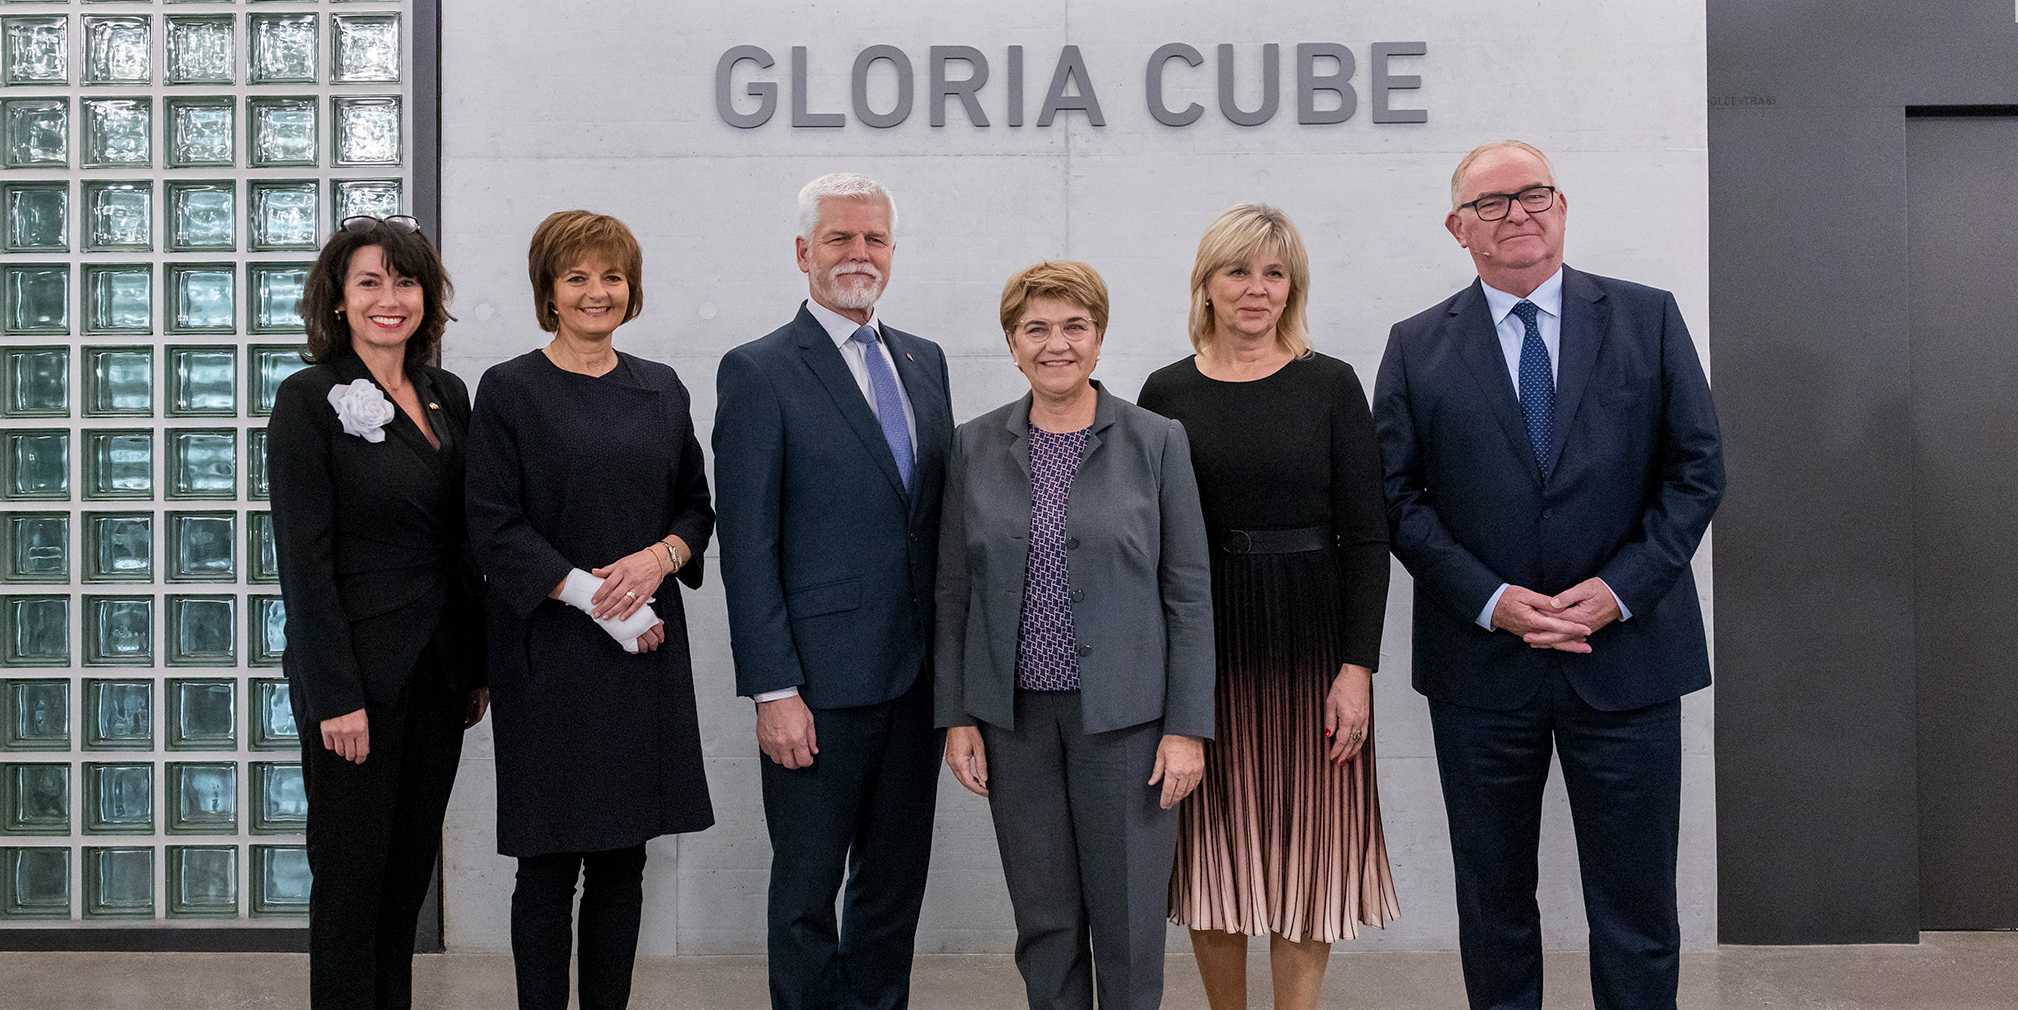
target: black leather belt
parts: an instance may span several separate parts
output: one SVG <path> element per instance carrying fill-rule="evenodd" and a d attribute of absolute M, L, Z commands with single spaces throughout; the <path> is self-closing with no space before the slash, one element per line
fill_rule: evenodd
<path fill-rule="evenodd" d="M 1328 527 L 1306 527 L 1308 528 L 1267 530 L 1242 530 L 1234 529 L 1218 531 L 1212 539 L 1214 548 L 1229 554 L 1286 554 L 1330 549 L 1333 545 L 1332 533 Z"/>

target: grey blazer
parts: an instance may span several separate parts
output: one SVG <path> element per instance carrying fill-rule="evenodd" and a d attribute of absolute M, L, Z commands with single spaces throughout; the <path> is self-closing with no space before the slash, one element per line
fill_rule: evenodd
<path fill-rule="evenodd" d="M 1160 719 L 1165 734 L 1210 738 L 1214 731 L 1215 661 L 1207 539 L 1186 435 L 1180 424 L 1115 397 L 1095 382 L 1098 406 L 1072 492 L 1067 521 L 1068 570 L 1081 670 L 1081 705 L 1087 734 L 1125 728 Z M 942 727 L 983 723 L 1014 729 L 1016 649 L 1025 577 L 1031 503 L 1028 432 L 1031 395 L 1022 398 L 958 426 L 952 445 L 941 515 L 935 647 L 935 722 Z"/>

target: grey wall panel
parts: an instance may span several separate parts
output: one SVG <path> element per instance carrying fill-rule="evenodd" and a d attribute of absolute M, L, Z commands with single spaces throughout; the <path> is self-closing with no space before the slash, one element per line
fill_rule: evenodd
<path fill-rule="evenodd" d="M 1794 943 L 1911 941 L 1917 936 L 1913 658 L 1909 602 L 1912 597 L 1911 484 L 1904 215 L 1901 210 L 1903 119 L 1898 110 L 1745 110 L 1711 116 L 1711 282 L 1719 408 L 1725 428 L 1731 490 L 1718 517 L 1719 759 L 1720 937 L 1726 942 Z"/>
<path fill-rule="evenodd" d="M 1710 151 L 1712 342 L 1732 486 L 1717 527 L 1718 613 L 1719 935 L 1735 943 L 1909 942 L 1917 938 L 1919 874 L 1916 744 L 1914 526 L 1906 249 L 1905 106 L 2018 103 L 2018 15 L 2009 4 L 1711 0 L 1706 4 Z"/>

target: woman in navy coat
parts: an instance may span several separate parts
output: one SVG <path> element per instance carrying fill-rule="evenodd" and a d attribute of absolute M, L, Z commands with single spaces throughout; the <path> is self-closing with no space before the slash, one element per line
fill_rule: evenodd
<path fill-rule="evenodd" d="M 699 743 L 686 624 L 678 582 L 698 589 L 714 520 L 701 452 L 691 424 L 689 394 L 672 368 L 613 349 L 612 334 L 642 309 L 641 252 L 629 230 L 614 218 L 578 210 L 552 214 L 535 233 L 528 261 L 538 321 L 554 337 L 546 346 L 491 367 L 482 378 L 471 428 L 468 507 L 473 546 L 487 580 L 500 853 L 519 858 L 511 926 L 521 1008 L 567 1006 L 575 885 L 582 878 L 579 993 L 583 1010 L 626 1006 L 640 921 L 645 842 L 658 835 L 698 831 L 714 823 Z"/>

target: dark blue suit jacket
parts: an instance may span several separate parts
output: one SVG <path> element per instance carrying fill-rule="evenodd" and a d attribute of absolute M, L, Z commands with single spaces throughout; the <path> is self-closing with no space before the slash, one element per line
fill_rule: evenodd
<path fill-rule="evenodd" d="M 1560 668 L 1584 701 L 1601 710 L 1626 710 L 1670 700 L 1711 683 L 1701 612 L 1689 564 L 1724 490 L 1719 430 L 1706 379 L 1675 300 L 1669 292 L 1565 268 L 1552 471 L 1544 481 L 1526 437 L 1521 411 L 1479 282 L 1392 328 L 1376 385 L 1373 408 L 1383 457 L 1393 551 L 1415 578 L 1413 676 L 1416 689 L 1437 700 L 1486 709 L 1510 710 L 1528 701 L 1550 668 Z M 1589 656 L 1531 648 L 1513 634 L 1482 630 L 1475 618 L 1502 581 L 1552 595 L 1595 575 L 1605 580 L 1633 615 L 1596 633 Z"/>
<path fill-rule="evenodd" d="M 882 326 L 917 428 L 914 485 L 907 495 L 879 425 L 832 339 L 803 305 L 792 323 L 729 352 L 719 366 L 714 436 L 717 526 L 739 694 L 748 696 L 794 686 L 813 709 L 863 706 L 902 697 L 926 671 L 930 659 L 940 501 L 952 428 L 948 377 L 943 352 L 934 342 Z"/>

